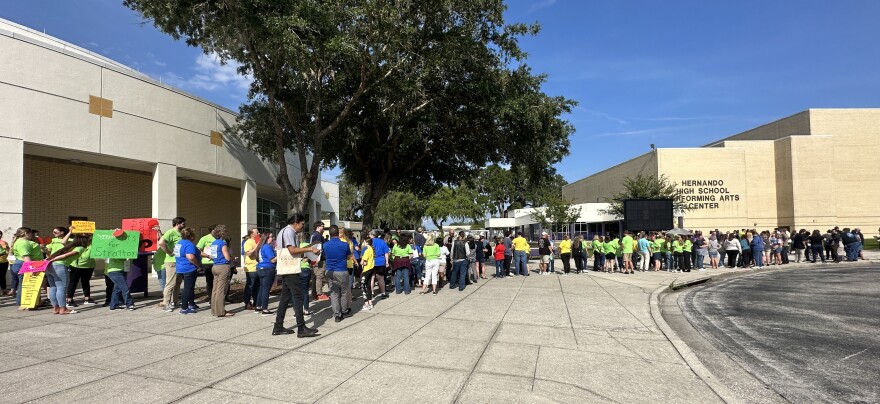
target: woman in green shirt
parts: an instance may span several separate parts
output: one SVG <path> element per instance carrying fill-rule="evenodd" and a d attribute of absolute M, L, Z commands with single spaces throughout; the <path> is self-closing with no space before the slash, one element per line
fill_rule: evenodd
<path fill-rule="evenodd" d="M 64 237 L 59 244 L 54 238 L 50 246 L 51 253 L 48 260 L 52 267 L 46 267 L 46 275 L 48 279 L 49 287 L 48 295 L 53 308 L 53 313 L 63 315 L 76 313 L 76 311 L 68 309 L 65 304 L 68 285 L 68 269 L 71 262 L 78 258 L 84 249 L 87 242 L 87 237 L 83 236 L 75 236 L 72 242 L 67 242 L 70 233 L 58 230 L 62 228 L 56 228 L 55 231 L 56 236 L 63 233 Z M 61 243 L 60 249 L 56 246 Z"/>
<path fill-rule="evenodd" d="M 77 283 L 81 283 L 84 298 L 83 305 L 92 305 L 97 304 L 90 298 L 90 281 L 94 273 L 96 262 L 90 255 L 91 242 L 92 240 L 91 236 L 84 236 L 84 248 L 74 259 L 70 260 L 69 268 L 70 270 L 70 282 L 67 291 L 67 307 L 73 307 L 77 306 L 73 299 L 77 287 Z"/>
<path fill-rule="evenodd" d="M 406 295 L 411 293 L 410 277 L 412 249 L 409 243 L 409 238 L 405 236 L 400 238 L 398 242 L 394 246 L 392 250 L 393 264 L 393 269 L 395 272 L 395 289 L 397 295 L 404 291 Z"/>
<path fill-rule="evenodd" d="M 684 243 L 681 236 L 676 236 L 676 237 L 672 244 L 673 255 L 676 263 L 676 268 L 675 272 L 680 272 L 684 271 L 685 264 L 684 260 L 689 259 L 684 256 Z"/>
<path fill-rule="evenodd" d="M 22 227 L 17 229 L 13 240 L 12 251 L 16 259 L 12 266 L 12 274 L 16 289 L 15 295 L 16 299 L 16 304 L 21 311 L 21 286 L 23 278 L 23 274 L 18 273 L 26 261 L 36 261 L 43 260 L 44 256 L 39 244 L 33 241 L 35 237 L 33 230 L 26 227 Z"/>
<path fill-rule="evenodd" d="M 605 236 L 605 240 L 602 244 L 605 255 L 605 272 L 609 273 L 613 271 L 615 266 L 617 262 L 616 260 L 617 240 L 613 239 L 609 236 Z"/>

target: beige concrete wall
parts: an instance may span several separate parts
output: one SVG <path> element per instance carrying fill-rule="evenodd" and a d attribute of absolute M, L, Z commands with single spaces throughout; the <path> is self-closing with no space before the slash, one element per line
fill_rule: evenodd
<path fill-rule="evenodd" d="M 811 133 L 811 123 L 809 111 L 805 111 L 758 127 L 720 140 L 709 144 L 715 146 L 720 146 L 724 141 L 761 140 L 777 140 L 789 136 L 807 135 Z"/>
<path fill-rule="evenodd" d="M 850 227 L 850 223 L 846 223 L 837 215 L 841 212 L 840 201 L 844 199 L 838 195 L 837 180 L 835 176 L 835 166 L 827 156 L 832 156 L 836 154 L 836 140 L 834 136 L 813 135 L 808 137 L 798 137 L 791 140 L 792 147 L 791 156 L 793 168 L 791 176 L 794 221 L 793 225 L 797 228 L 818 229 L 823 232 L 835 226 Z"/>
<path fill-rule="evenodd" d="M 592 175 L 583 179 L 564 186 L 562 190 L 563 197 L 570 199 L 575 203 L 589 203 L 604 202 L 606 198 L 623 189 L 622 183 L 625 178 L 640 175 L 658 175 L 657 153 L 650 152 Z"/>

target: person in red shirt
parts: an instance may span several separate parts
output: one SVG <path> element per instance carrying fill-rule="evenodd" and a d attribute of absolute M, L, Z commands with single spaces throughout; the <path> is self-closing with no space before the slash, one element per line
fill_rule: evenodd
<path fill-rule="evenodd" d="M 496 270 L 495 277 L 498 278 L 504 278 L 503 270 L 505 258 L 505 247 L 501 237 L 496 237 L 496 244 L 494 248 L 494 257 Z"/>

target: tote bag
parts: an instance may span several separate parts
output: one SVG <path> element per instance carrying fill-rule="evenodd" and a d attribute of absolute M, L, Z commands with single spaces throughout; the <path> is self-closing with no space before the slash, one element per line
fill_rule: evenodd
<path fill-rule="evenodd" d="M 282 248 L 276 249 L 276 270 L 278 276 L 300 274 L 301 272 L 301 257 L 293 257 L 289 250 L 285 245 L 283 238 L 284 233 L 282 230 L 281 235 L 281 244 Z"/>

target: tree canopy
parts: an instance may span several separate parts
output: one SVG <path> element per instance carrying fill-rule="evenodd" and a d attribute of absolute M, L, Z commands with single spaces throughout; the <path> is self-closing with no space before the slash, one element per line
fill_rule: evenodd
<path fill-rule="evenodd" d="M 605 199 L 605 202 L 610 204 L 608 208 L 600 211 L 606 214 L 610 214 L 622 219 L 624 215 L 624 201 L 628 199 L 669 199 L 673 200 L 673 208 L 675 212 L 683 212 L 689 209 L 682 196 L 677 190 L 678 184 L 670 181 L 665 175 L 657 176 L 640 174 L 635 177 L 628 177 L 623 180 L 623 190 Z"/>
<path fill-rule="evenodd" d="M 556 230 L 560 230 L 573 223 L 578 221 L 582 209 L 579 207 L 574 207 L 572 203 L 563 199 L 562 197 L 556 197 L 549 200 L 545 206 L 537 208 L 531 215 L 533 219 L 540 223 L 545 227 L 550 227 Z"/>

